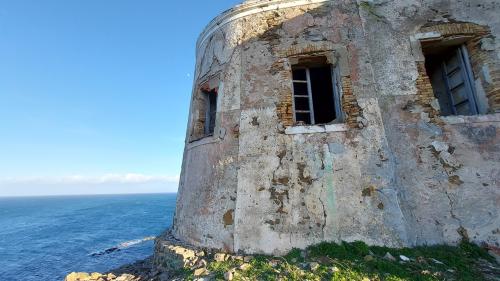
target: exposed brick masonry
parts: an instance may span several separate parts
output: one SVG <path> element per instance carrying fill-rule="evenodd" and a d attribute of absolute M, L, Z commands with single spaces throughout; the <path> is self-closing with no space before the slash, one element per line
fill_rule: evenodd
<path fill-rule="evenodd" d="M 417 93 L 417 100 L 419 104 L 423 107 L 425 112 L 429 113 L 429 117 L 434 117 L 439 113 L 435 109 L 431 107 L 431 103 L 434 99 L 434 94 L 430 79 L 426 72 L 425 63 L 423 62 L 417 62 L 417 67 L 419 76 L 416 81 Z"/>
<path fill-rule="evenodd" d="M 353 92 L 352 87 L 351 78 L 348 76 L 341 78 L 342 82 L 342 108 L 346 116 L 345 122 L 349 127 L 354 128 L 358 128 L 358 122 L 357 118 L 362 116 L 362 110 L 359 106 L 356 98 Z"/>

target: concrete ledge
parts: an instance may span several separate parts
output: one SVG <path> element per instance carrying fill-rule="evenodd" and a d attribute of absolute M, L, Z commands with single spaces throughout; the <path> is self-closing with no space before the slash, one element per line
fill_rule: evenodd
<path fill-rule="evenodd" d="M 153 258 L 153 274 L 162 276 L 161 280 L 168 280 L 180 270 L 187 268 L 195 268 L 203 266 L 201 263 L 202 258 L 205 256 L 205 252 L 201 249 L 191 246 L 175 238 L 172 234 L 170 230 L 168 230 L 155 240 L 155 250 Z"/>
<path fill-rule="evenodd" d="M 302 126 L 297 126 L 287 127 L 285 130 L 285 134 L 289 135 L 302 134 L 326 133 L 329 132 L 344 132 L 348 130 L 348 128 L 346 124 L 330 124 L 328 125 L 324 125 Z"/>
<path fill-rule="evenodd" d="M 215 261 L 219 262 L 231 260 L 236 261 L 236 260 L 243 261 L 247 263 L 253 259 L 253 256 L 245 256 L 229 254 L 216 249 L 204 248 L 196 247 L 175 238 L 170 229 L 168 230 L 155 240 L 155 249 L 152 261 L 152 266 L 151 275 L 156 277 L 156 279 L 143 279 L 146 280 L 156 280 L 160 281 L 167 280 L 185 280 L 177 275 L 183 271 L 187 270 L 192 271 L 197 280 L 216 280 L 214 274 L 207 269 L 208 262 Z"/>
<path fill-rule="evenodd" d="M 451 125 L 461 124 L 474 123 L 481 123 L 496 122 L 500 122 L 500 113 L 496 113 L 492 114 L 483 115 L 465 116 L 444 116 L 440 117 L 442 121 L 446 124 Z"/>
<path fill-rule="evenodd" d="M 188 150 L 196 147 L 213 143 L 220 141 L 220 138 L 219 138 L 215 136 L 208 136 L 197 140 L 195 140 L 187 144 L 187 148 Z"/>

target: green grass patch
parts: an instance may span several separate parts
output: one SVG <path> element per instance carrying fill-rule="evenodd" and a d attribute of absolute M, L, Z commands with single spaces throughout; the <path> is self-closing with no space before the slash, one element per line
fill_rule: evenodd
<path fill-rule="evenodd" d="M 209 261 L 207 268 L 211 273 L 212 280 L 224 280 L 224 274 L 229 271 L 235 272 L 233 280 L 321 280 L 349 281 L 353 280 L 366 281 L 370 280 L 391 281 L 414 280 L 420 281 L 443 280 L 483 280 L 481 273 L 476 265 L 479 260 L 493 262 L 494 260 L 486 251 L 476 245 L 464 242 L 457 247 L 449 246 L 427 246 L 397 249 L 384 247 L 368 246 L 362 242 L 348 243 L 344 242 L 339 244 L 331 243 L 323 243 L 310 247 L 305 250 L 294 249 L 283 257 L 256 256 L 249 262 L 245 270 L 238 269 L 244 262 L 240 260 L 231 260 L 223 262 Z M 411 260 L 404 262 L 400 259 L 401 254 Z M 386 258 L 388 252 L 395 258 L 393 260 Z"/>

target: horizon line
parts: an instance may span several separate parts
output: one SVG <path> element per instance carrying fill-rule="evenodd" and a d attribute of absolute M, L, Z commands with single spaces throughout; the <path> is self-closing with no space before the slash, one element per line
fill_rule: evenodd
<path fill-rule="evenodd" d="M 73 197 L 94 196 L 105 196 L 126 195 L 160 195 L 173 194 L 177 194 L 177 192 L 147 192 L 143 193 L 138 192 L 134 193 L 109 193 L 81 194 L 63 194 L 41 195 L 0 195 L 0 199 L 9 198 L 30 198 L 51 197 Z"/>

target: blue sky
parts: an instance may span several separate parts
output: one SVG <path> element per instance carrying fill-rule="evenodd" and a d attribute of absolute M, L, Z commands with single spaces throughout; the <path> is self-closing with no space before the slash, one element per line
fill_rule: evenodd
<path fill-rule="evenodd" d="M 0 195 L 29 195 L 175 191 L 180 170 L 194 66 L 195 43 L 198 35 L 207 23 L 219 13 L 240 2 L 234 0 L 200 1 L 134 0 L 0 0 Z"/>

